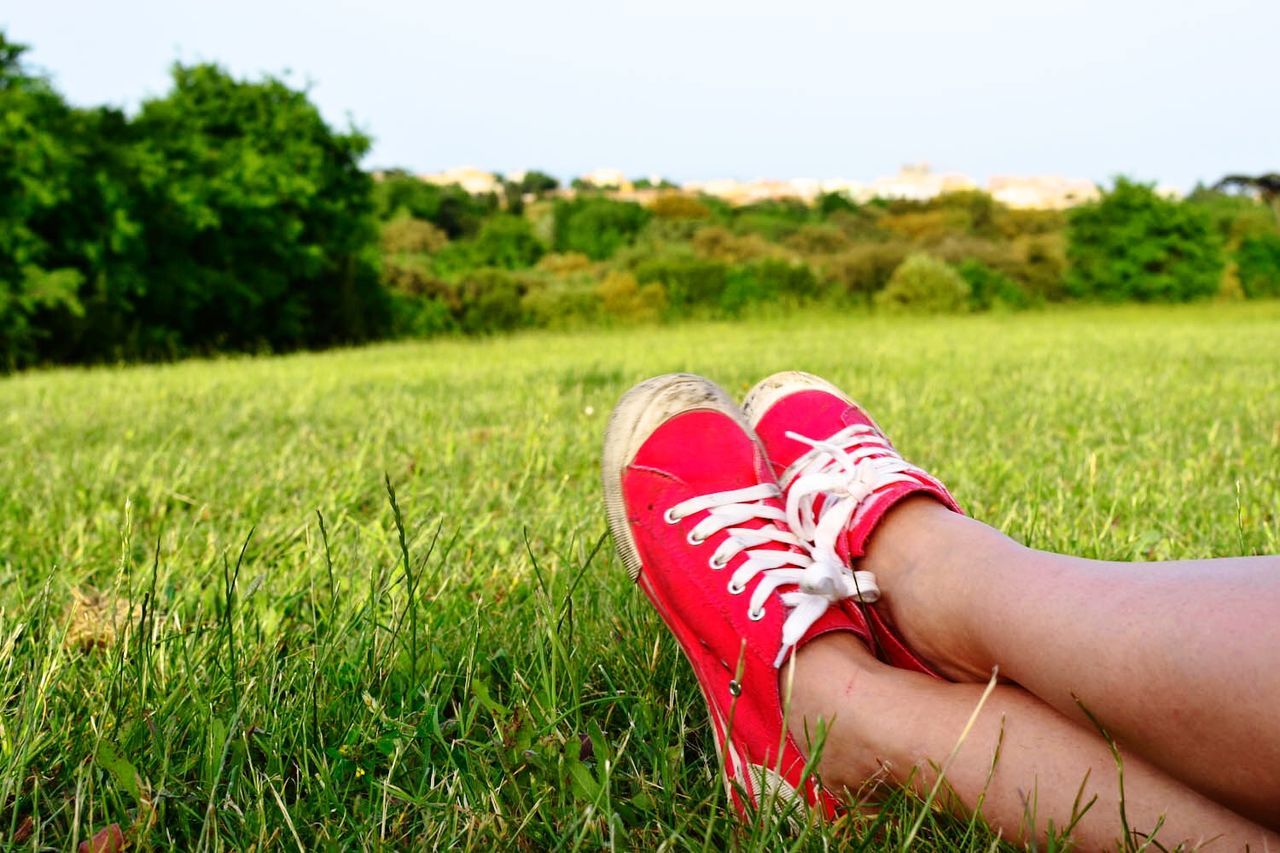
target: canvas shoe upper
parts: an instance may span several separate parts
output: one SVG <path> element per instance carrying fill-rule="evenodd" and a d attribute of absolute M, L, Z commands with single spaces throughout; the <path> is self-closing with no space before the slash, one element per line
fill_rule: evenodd
<path fill-rule="evenodd" d="M 871 417 L 844 393 L 826 381 L 806 373 L 785 371 L 766 378 L 749 392 L 742 408 L 764 446 L 784 494 L 789 526 L 812 547 L 815 556 L 852 566 L 864 555 L 868 538 L 889 509 L 910 495 L 928 494 L 955 512 L 963 512 L 946 488 L 934 477 L 903 459 Z M 875 641 L 872 646 L 892 665 L 936 675 L 935 671 L 910 650 L 877 608 L 865 608 Z"/>
<path fill-rule="evenodd" d="M 866 641 L 869 631 L 860 616 L 832 605 L 856 596 L 869 582 L 838 563 L 815 561 L 786 523 L 780 491 L 760 445 L 735 404 L 713 383 L 692 375 L 666 375 L 639 384 L 622 398 L 608 423 L 603 456 L 603 480 L 609 524 L 621 560 L 668 625 L 691 664 L 709 708 L 716 744 L 735 805 L 804 802 L 833 815 L 838 803 L 806 769 L 806 758 L 786 730 L 779 681 L 780 668 L 795 649 L 826 632 L 849 631 Z"/>

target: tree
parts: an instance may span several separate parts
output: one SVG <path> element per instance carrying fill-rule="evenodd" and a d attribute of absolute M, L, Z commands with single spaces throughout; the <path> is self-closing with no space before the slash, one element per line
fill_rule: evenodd
<path fill-rule="evenodd" d="M 1224 261 L 1221 245 L 1207 215 L 1193 205 L 1163 198 L 1149 185 L 1118 178 L 1112 190 L 1105 193 L 1099 201 L 1072 209 L 1068 217 L 1068 291 L 1073 296 L 1111 301 L 1183 301 L 1213 294 L 1218 287 Z"/>
<path fill-rule="evenodd" d="M 1272 233 L 1264 235 L 1246 238 L 1235 255 L 1242 292 L 1247 298 L 1280 297 L 1280 235 Z"/>
<path fill-rule="evenodd" d="M 521 192 L 527 194 L 539 195 L 556 190 L 559 186 L 559 181 L 549 174 L 536 170 L 530 170 L 525 172 L 519 184 Z"/>
<path fill-rule="evenodd" d="M 38 224 L 53 217 L 68 197 L 72 169 L 71 156 L 62 140 L 72 112 L 43 77 L 29 71 L 21 61 L 26 47 L 9 42 L 0 32 L 0 115 L 5 125 L 0 137 L 0 368 L 11 369 L 38 358 L 42 334 L 40 316 L 54 312 L 77 313 L 82 310 L 77 296 L 81 275 L 76 269 L 56 267 L 51 246 Z"/>
<path fill-rule="evenodd" d="M 1280 173 L 1269 173 L 1255 176 L 1238 174 L 1227 175 L 1218 182 L 1214 188 L 1220 191 L 1225 191 L 1233 188 L 1252 191 L 1256 193 L 1261 200 L 1271 208 L 1274 215 L 1280 221 Z"/>
<path fill-rule="evenodd" d="M 430 222 L 443 230 L 451 240 L 471 236 L 478 232 L 485 218 L 497 210 L 497 199 L 492 194 L 473 196 L 457 185 L 434 185 L 402 170 L 390 170 L 383 173 L 373 186 L 373 205 L 378 219 L 385 221 L 400 215 L 407 215 Z"/>
<path fill-rule="evenodd" d="M 236 80 L 216 65 L 174 66 L 172 92 L 144 103 L 136 122 L 143 202 L 140 206 L 150 251 L 147 288 L 134 305 L 138 316 L 153 335 L 144 351 L 171 340 L 184 349 L 306 346 L 363 339 L 382 331 L 386 307 L 371 258 L 376 236 L 372 217 L 371 180 L 357 165 L 370 141 L 357 131 L 337 132 L 328 126 L 305 94 L 272 77 L 256 82 Z"/>
<path fill-rule="evenodd" d="M 546 250 L 536 238 L 528 221 L 520 217 L 502 213 L 488 220 L 476 238 L 474 246 L 475 258 L 478 265 L 511 269 L 525 268 L 536 264 Z"/>
<path fill-rule="evenodd" d="M 638 204 L 611 200 L 602 196 L 589 195 L 570 200 L 558 200 L 555 207 L 554 246 L 557 252 L 578 251 L 595 260 L 604 260 L 624 245 L 630 244 L 649 219 L 650 213 Z"/>

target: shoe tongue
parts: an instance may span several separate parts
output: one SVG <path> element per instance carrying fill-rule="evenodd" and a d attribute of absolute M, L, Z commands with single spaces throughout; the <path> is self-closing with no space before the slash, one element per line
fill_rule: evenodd
<path fill-rule="evenodd" d="M 645 443 L 637 454 L 632 465 L 664 471 L 687 484 L 699 494 L 744 488 L 773 479 L 767 463 L 756 442 L 741 426 L 723 413 L 707 410 L 680 413 L 660 426 Z"/>

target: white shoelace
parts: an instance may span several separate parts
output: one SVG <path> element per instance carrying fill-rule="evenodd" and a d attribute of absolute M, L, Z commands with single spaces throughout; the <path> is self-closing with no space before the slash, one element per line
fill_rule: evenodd
<path fill-rule="evenodd" d="M 761 576 L 749 600 L 748 617 L 754 620 L 763 619 L 766 600 L 782 585 L 796 585 L 798 589 L 779 595 L 784 605 L 791 609 L 783 623 L 782 642 L 773 666 L 780 667 L 788 653 L 831 604 L 847 598 L 867 602 L 874 601 L 879 595 L 872 573 L 849 571 L 831 551 L 832 559 L 816 557 L 802 539 L 794 533 L 772 522 L 786 522 L 787 512 L 764 501 L 781 495 L 781 490 L 771 482 L 741 489 L 707 494 L 681 502 L 667 510 L 663 519 L 671 525 L 690 515 L 705 510 L 708 514 L 688 532 L 687 541 L 695 547 L 726 528 L 729 534 L 710 556 L 709 565 L 713 570 L 723 569 L 733 558 L 745 551 L 749 557 L 731 574 L 727 587 L 732 595 L 743 593 L 751 579 Z M 770 522 L 757 528 L 736 527 L 752 519 L 764 519 Z M 783 549 L 764 547 L 774 543 L 790 547 Z"/>
<path fill-rule="evenodd" d="M 811 439 L 793 432 L 786 432 L 787 437 L 808 445 L 812 448 L 793 462 L 780 478 L 781 485 L 787 490 L 786 519 L 791 530 L 807 543 L 815 559 L 840 564 L 836 544 L 859 508 L 871 494 L 884 487 L 897 482 L 918 483 L 923 471 L 905 461 L 879 432 L 869 425 L 851 425 L 824 440 Z M 870 572 L 855 572 L 857 576 L 870 576 L 869 589 L 863 587 L 863 601 L 875 601 L 880 595 L 873 576 Z M 815 512 L 815 501 L 823 498 L 821 508 Z"/>

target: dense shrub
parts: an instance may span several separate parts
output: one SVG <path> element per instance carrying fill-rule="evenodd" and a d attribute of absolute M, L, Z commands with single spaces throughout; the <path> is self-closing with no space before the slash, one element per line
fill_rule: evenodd
<path fill-rule="evenodd" d="M 375 212 L 379 219 L 386 220 L 401 216 L 408 216 L 430 222 L 440 228 L 452 239 L 470 236 L 478 231 L 486 218 L 498 209 L 498 199 L 492 194 L 473 196 L 460 187 L 453 185 L 442 186 L 429 183 L 411 174 L 394 170 L 380 174 L 373 184 L 372 197 Z"/>
<path fill-rule="evenodd" d="M 789 249 L 803 255 L 829 255 L 849 249 L 853 244 L 851 238 L 836 226 L 824 223 L 812 223 L 803 225 L 784 239 L 784 245 Z"/>
<path fill-rule="evenodd" d="M 1245 238 L 1241 243 L 1236 255 L 1236 261 L 1241 290 L 1247 298 L 1280 297 L 1280 234 L 1273 233 Z"/>
<path fill-rule="evenodd" d="M 429 254 L 443 248 L 448 242 L 448 238 L 444 231 L 426 220 L 418 219 L 402 213 L 383 223 L 380 228 L 379 245 L 382 252 L 389 255 L 410 254 Z"/>
<path fill-rule="evenodd" d="M 557 200 L 554 211 L 554 247 L 557 252 L 573 251 L 582 253 L 594 260 L 605 260 L 621 247 L 630 243 L 649 219 L 650 213 L 638 204 L 611 200 L 602 196 L 588 195 L 571 200 Z"/>
<path fill-rule="evenodd" d="M 508 271 L 496 269 L 478 269 L 470 272 L 461 283 L 459 290 L 460 309 L 457 323 L 463 332 L 476 333 L 511 330 L 521 326 L 523 321 L 522 298 L 524 290 L 519 279 Z"/>
<path fill-rule="evenodd" d="M 859 245 L 844 252 L 822 259 L 818 263 L 822 277 L 843 295 L 861 298 L 868 298 L 885 287 L 893 273 L 912 251 L 911 244 L 901 241 L 891 241 Z"/>
<path fill-rule="evenodd" d="M 435 298 L 416 297 L 394 292 L 391 297 L 391 332 L 397 336 L 418 337 L 428 337 L 443 334 L 457 330 L 456 309 L 446 301 Z"/>
<path fill-rule="evenodd" d="M 1276 215 L 1269 206 L 1254 198 L 1240 195 L 1230 195 L 1212 190 L 1198 189 L 1188 197 L 1186 203 L 1201 211 L 1208 216 L 1212 228 L 1218 235 L 1223 245 L 1231 249 L 1238 248 L 1245 239 L 1277 233 Z"/>
<path fill-rule="evenodd" d="M 1008 278 L 1033 302 L 1061 299 L 1064 295 L 1065 256 L 1060 237 L 1056 234 L 1022 236 L 1013 240 L 996 240 L 972 236 L 958 236 L 949 238 L 932 247 L 930 253 L 958 268 L 966 262 L 975 262 Z"/>
<path fill-rule="evenodd" d="M 1098 202 L 1074 208 L 1069 215 L 1067 256 L 1071 264 L 1066 286 L 1073 296 L 1111 301 L 1184 301 L 1213 294 L 1218 288 L 1224 261 L 1218 236 L 1213 233 L 1208 215 L 1193 205 L 1162 198 L 1151 186 L 1120 179 Z"/>
<path fill-rule="evenodd" d="M 779 247 L 769 242 L 758 234 L 737 234 L 721 226 L 709 226 L 698 229 L 692 236 L 692 245 L 696 254 L 705 259 L 732 265 L 766 257 L 777 256 L 782 253 Z"/>
<path fill-rule="evenodd" d="M 529 325 L 538 327 L 569 328 L 588 325 L 599 322 L 601 318 L 601 307 L 596 280 L 587 274 L 566 276 L 548 276 L 536 277 L 528 282 L 528 287 L 521 300 L 522 311 Z"/>
<path fill-rule="evenodd" d="M 920 313 L 953 313 L 967 311 L 970 295 L 970 285 L 954 269 L 943 261 L 925 254 L 913 254 L 904 261 L 893 274 L 885 288 L 874 296 L 876 306 L 884 310 Z"/>
<path fill-rule="evenodd" d="M 837 228 L 854 243 L 875 242 L 887 240 L 894 236 L 879 225 L 884 213 L 883 207 L 874 203 L 869 203 L 851 211 L 839 210 L 826 217 L 826 223 Z"/>
<path fill-rule="evenodd" d="M 411 296 L 425 296 L 445 298 L 448 302 L 454 289 L 437 275 L 431 257 L 416 254 L 385 255 L 382 260 L 382 281 L 393 293 Z"/>
<path fill-rule="evenodd" d="M 879 220 L 879 227 L 898 237 L 924 245 L 931 245 L 947 238 L 969 233 L 969 217 L 963 209 L 938 208 L 934 209 L 913 210 L 888 214 Z"/>
<path fill-rule="evenodd" d="M 728 314 L 735 315 L 748 305 L 770 303 L 784 298 L 794 302 L 811 298 L 818 293 L 820 286 L 817 278 L 807 264 L 776 259 L 766 259 L 730 269 L 718 304 Z"/>
<path fill-rule="evenodd" d="M 1019 309 L 1030 307 L 1033 303 L 1033 299 L 1021 285 L 1010 277 L 978 260 L 970 258 L 962 261 L 954 267 L 970 288 L 970 306 L 977 310 L 984 310 L 996 307 Z"/>
<path fill-rule="evenodd" d="M 530 223 L 523 218 L 511 215 L 498 215 L 489 219 L 481 229 L 474 242 L 474 258 L 477 265 L 510 269 L 521 269 L 537 263 L 546 250 L 534 235 Z"/>
<path fill-rule="evenodd" d="M 586 255 L 576 252 L 550 253 L 543 256 L 536 265 L 538 270 L 555 275 L 565 275 L 583 272 L 591 269 L 593 262 Z"/>
<path fill-rule="evenodd" d="M 1017 254 L 1017 264 L 1007 270 L 1007 274 L 1014 278 L 1033 299 L 1058 301 L 1067 296 L 1066 281 L 1068 266 L 1065 246 L 1061 234 L 1053 233 L 1043 235 L 1019 237 L 1015 240 L 1013 246 Z"/>
<path fill-rule="evenodd" d="M 622 271 L 615 271 L 608 274 L 598 286 L 597 290 L 603 310 L 612 317 L 633 322 L 655 321 L 662 316 L 667 306 L 666 292 L 662 284 L 656 281 L 640 284 L 633 273 Z"/>
<path fill-rule="evenodd" d="M 723 264 L 691 256 L 677 254 L 664 257 L 658 257 L 639 263 L 633 271 L 640 285 L 655 282 L 663 284 L 670 307 L 677 310 L 699 305 L 710 306 L 718 304 L 726 284 L 727 267 Z"/>
<path fill-rule="evenodd" d="M 707 205 L 697 198 L 683 193 L 674 192 L 660 194 L 651 204 L 650 209 L 654 216 L 660 219 L 673 219 L 704 220 L 710 218 L 711 212 Z"/>
<path fill-rule="evenodd" d="M 798 200 L 772 200 L 758 202 L 740 207 L 734 211 L 733 220 L 734 230 L 740 233 L 756 233 L 776 243 L 813 219 L 813 212 L 809 206 Z"/>
<path fill-rule="evenodd" d="M 1059 210 L 1019 209 L 1000 207 L 995 216 L 995 235 L 1009 241 L 1022 236 L 1033 236 L 1062 233 L 1066 225 L 1066 213 Z"/>
<path fill-rule="evenodd" d="M 653 217 L 640 231 L 631 245 L 640 248 L 645 253 L 651 254 L 668 250 L 671 244 L 689 243 L 693 237 L 705 225 L 705 220 L 686 218 L 663 218 Z M 624 248 L 619 253 L 624 253 L 628 250 Z"/>
<path fill-rule="evenodd" d="M 825 220 L 835 214 L 844 214 L 855 213 L 859 210 L 859 206 L 845 194 L 836 192 L 825 192 L 818 196 L 815 205 L 817 211 Z"/>
<path fill-rule="evenodd" d="M 997 221 L 1003 208 L 991 195 L 981 190 L 972 189 L 945 192 L 929 202 L 930 206 L 936 209 L 962 213 L 966 232 L 975 236 L 994 237 L 998 235 L 998 226 Z"/>

